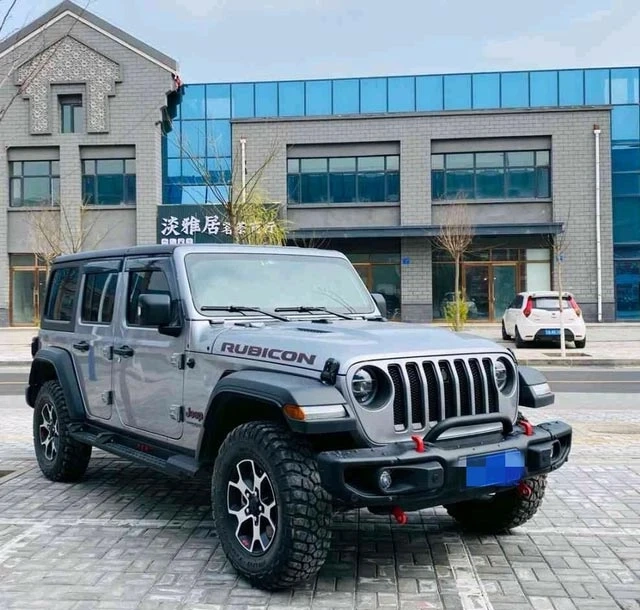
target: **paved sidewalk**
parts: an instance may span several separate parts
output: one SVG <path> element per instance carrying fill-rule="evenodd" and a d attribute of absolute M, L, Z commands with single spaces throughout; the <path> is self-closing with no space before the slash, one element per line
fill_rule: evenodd
<path fill-rule="evenodd" d="M 559 346 L 553 344 L 537 346 L 533 348 L 516 349 L 512 341 L 504 342 L 501 338 L 500 324 L 469 324 L 464 331 L 486 337 L 511 348 L 521 363 L 542 366 L 630 366 L 640 366 L 640 323 L 627 323 L 597 324 L 588 324 L 587 343 L 585 349 L 577 349 L 568 343 L 566 359 L 561 358 Z M 32 337 L 37 334 L 37 328 L 1 328 L 0 333 L 0 365 L 27 366 L 31 363 L 30 345 Z M 445 327 L 442 323 L 433 326 Z"/>

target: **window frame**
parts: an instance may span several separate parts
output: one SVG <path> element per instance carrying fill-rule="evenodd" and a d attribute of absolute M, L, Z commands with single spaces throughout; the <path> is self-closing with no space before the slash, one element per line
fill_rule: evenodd
<path fill-rule="evenodd" d="M 80 133 L 84 132 L 84 123 L 85 119 L 84 114 L 84 106 L 82 94 L 60 94 L 58 97 L 58 103 L 60 115 L 60 134 L 67 134 Z M 65 117 L 64 108 L 67 107 L 71 108 L 70 118 L 71 124 L 71 130 L 65 130 Z M 76 116 L 76 109 L 82 109 L 79 117 Z M 79 125 L 76 125 L 76 120 L 78 120 Z"/>
<path fill-rule="evenodd" d="M 91 158 L 81 159 L 81 181 L 82 197 L 85 204 L 93 208 L 114 207 L 120 207 L 133 208 L 137 206 L 137 166 L 135 157 L 124 158 L 123 156 L 116 158 Z M 99 176 L 121 176 L 122 182 L 123 201 L 119 203 L 100 203 L 99 198 Z M 122 174 L 112 173 L 98 173 L 98 163 L 105 162 L 121 162 Z M 128 186 L 128 178 L 133 178 L 133 201 L 127 200 Z M 88 195 L 87 182 L 88 178 L 93 180 L 93 191 L 90 196 Z M 127 172 L 127 162 L 134 162 L 134 169 L 133 173 Z M 93 169 L 93 173 L 88 173 L 86 165 L 91 163 L 94 163 Z"/>
<path fill-rule="evenodd" d="M 304 207 L 313 206 L 340 206 L 399 205 L 401 200 L 400 167 L 400 154 L 379 154 L 359 155 L 350 154 L 322 157 L 287 157 L 287 205 Z M 302 185 L 302 176 L 310 173 L 302 171 L 303 161 L 312 159 L 323 160 L 326 168 L 323 172 L 312 172 L 313 175 L 326 175 L 326 201 L 305 202 L 302 197 L 303 190 Z M 355 182 L 355 193 L 353 201 L 343 202 L 332 202 L 331 183 L 331 175 L 353 175 Z M 384 199 L 380 201 L 362 199 L 360 192 L 360 176 L 374 175 L 383 173 L 384 189 Z M 331 161 L 338 159 L 355 159 L 355 167 L 354 171 L 331 171 Z M 383 158 L 383 164 L 382 169 L 374 170 L 360 169 L 361 159 L 370 159 L 372 158 Z M 393 176 L 397 176 L 398 185 L 397 192 L 397 199 L 391 198 L 396 196 L 390 194 Z M 390 158 L 394 158 L 398 160 L 390 168 Z M 297 171 L 291 171 L 292 164 L 297 164 Z M 291 197 L 295 190 L 297 198 Z M 294 182 L 297 188 L 293 188 Z"/>
<path fill-rule="evenodd" d="M 59 207 L 60 203 L 60 163 L 59 159 L 44 159 L 42 160 L 19 160 L 9 161 L 9 166 L 8 170 L 9 178 L 9 208 L 50 208 Z M 24 194 L 25 192 L 24 181 L 33 178 L 41 179 L 46 177 L 49 181 L 49 199 L 48 203 L 40 202 L 36 204 L 25 204 Z M 24 167 L 25 163 L 48 163 L 48 174 L 25 174 Z M 20 181 L 20 198 L 21 202 L 18 206 L 14 202 L 14 183 Z M 20 164 L 20 171 L 16 174 L 14 169 L 17 164 Z M 57 173 L 53 171 L 53 163 L 57 163 Z M 57 188 L 53 187 L 57 180 Z M 57 193 L 57 200 L 55 196 Z"/>

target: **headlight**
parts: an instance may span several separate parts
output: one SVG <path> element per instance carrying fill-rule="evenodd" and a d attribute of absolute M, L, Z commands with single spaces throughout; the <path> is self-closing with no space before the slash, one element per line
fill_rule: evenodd
<path fill-rule="evenodd" d="M 354 396 L 358 403 L 364 406 L 368 405 L 373 401 L 377 394 L 378 386 L 376 376 L 365 368 L 360 368 L 354 375 L 351 383 Z"/>
<path fill-rule="evenodd" d="M 494 366 L 494 374 L 496 383 L 499 391 L 503 392 L 507 384 L 508 378 L 508 373 L 507 368 L 503 361 L 497 360 Z"/>

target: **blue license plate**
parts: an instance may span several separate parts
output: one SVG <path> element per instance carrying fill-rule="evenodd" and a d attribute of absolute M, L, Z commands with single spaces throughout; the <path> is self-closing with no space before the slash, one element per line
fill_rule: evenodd
<path fill-rule="evenodd" d="M 526 475 L 526 470 L 523 452 L 514 449 L 496 453 L 476 456 L 468 456 L 462 460 L 465 472 L 465 479 L 466 487 L 471 488 L 494 486 L 509 486 L 518 482 Z"/>
<path fill-rule="evenodd" d="M 559 336 L 560 334 L 560 329 L 546 329 L 543 331 L 545 335 L 555 336 Z"/>

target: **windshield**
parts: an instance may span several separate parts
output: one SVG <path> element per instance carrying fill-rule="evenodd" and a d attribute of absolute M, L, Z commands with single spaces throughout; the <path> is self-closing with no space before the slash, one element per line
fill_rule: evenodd
<path fill-rule="evenodd" d="M 228 312 L 201 311 L 204 306 L 250 306 L 272 311 L 284 307 L 325 307 L 329 310 L 346 314 L 372 314 L 374 310 L 371 298 L 361 280 L 349 262 L 341 258 L 305 255 L 229 253 L 193 253 L 185 256 L 186 269 L 194 304 L 198 311 L 215 316 L 229 316 Z"/>

